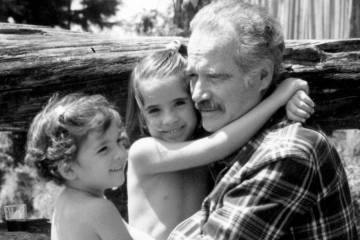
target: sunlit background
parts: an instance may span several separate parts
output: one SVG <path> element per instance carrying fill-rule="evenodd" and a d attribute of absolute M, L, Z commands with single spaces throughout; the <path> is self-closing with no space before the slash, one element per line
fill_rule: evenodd
<path fill-rule="evenodd" d="M 32 24 L 66 28 L 76 31 L 89 31 L 114 38 L 143 35 L 161 36 L 168 35 L 188 35 L 188 24 L 194 14 L 203 6 L 212 0 L 46 0 L 33 1 L 29 0 L 16 1 L 0 0 L 0 21 Z M 271 14 L 278 18 L 283 27 L 286 39 L 341 39 L 360 36 L 359 0 L 248 0 L 242 1 L 260 5 L 268 9 Z"/>
<path fill-rule="evenodd" d="M 96 33 L 116 38 L 135 36 L 139 35 L 134 28 L 133 23 L 140 23 L 141 17 L 147 14 L 151 14 L 151 10 L 155 10 L 157 14 L 171 18 L 173 14 L 172 6 L 173 2 L 172 0 L 123 0 L 117 11 L 115 16 L 109 18 L 109 22 L 117 22 L 118 24 L 109 29 L 101 29 L 95 26 L 92 26 L 91 30 Z M 82 9 L 81 0 L 74 0 L 72 4 L 72 9 Z M 81 26 L 74 24 L 71 26 L 71 30 L 82 31 Z M 161 25 L 164 21 L 159 20 Z"/>

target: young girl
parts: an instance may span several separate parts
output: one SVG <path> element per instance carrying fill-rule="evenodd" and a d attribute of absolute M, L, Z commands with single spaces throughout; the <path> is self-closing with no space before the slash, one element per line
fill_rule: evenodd
<path fill-rule="evenodd" d="M 127 158 L 127 151 L 124 145 L 126 141 L 123 124 L 117 111 L 103 96 L 97 95 L 87 96 L 79 94 L 71 94 L 59 99 L 58 95 L 53 96 L 45 107 L 34 119 L 29 130 L 27 147 L 26 160 L 34 165 L 41 177 L 66 186 L 56 202 L 52 219 L 51 240 L 99 240 L 132 239 L 128 229 L 115 206 L 102 196 L 105 189 L 124 184 L 124 169 Z M 152 239 L 149 237 L 134 230 L 131 234 L 139 239 Z"/>
<path fill-rule="evenodd" d="M 184 57 L 176 50 L 165 50 L 146 57 L 136 66 L 133 72 L 129 87 L 128 98 L 127 129 L 132 138 L 138 132 L 142 136 L 150 135 L 152 137 L 144 137 L 134 142 L 129 151 L 129 156 L 127 177 L 129 224 L 146 232 L 156 239 L 166 239 L 170 231 L 181 221 L 199 209 L 202 201 L 208 192 L 207 168 L 200 167 L 225 157 L 248 141 L 277 109 L 286 103 L 291 96 L 299 89 L 306 89 L 306 83 L 300 80 L 287 80 L 279 86 L 273 94 L 246 115 L 225 127 L 210 135 L 196 140 L 188 141 L 199 137 L 198 117 L 192 103 L 184 71 L 186 63 Z M 294 119 L 304 120 L 312 110 L 313 102 L 306 96 L 300 98 L 300 94 L 296 94 L 288 108 L 291 115 L 295 115 Z M 303 110 L 295 106 L 304 104 Z M 136 124 L 141 127 L 136 130 Z"/>

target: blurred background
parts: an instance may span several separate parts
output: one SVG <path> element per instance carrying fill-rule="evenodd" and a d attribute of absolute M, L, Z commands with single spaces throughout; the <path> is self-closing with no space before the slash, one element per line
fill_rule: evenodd
<path fill-rule="evenodd" d="M 0 21 L 5 22 L 43 25 L 80 31 L 88 31 L 120 38 L 125 36 L 148 35 L 156 36 L 175 35 L 187 36 L 189 23 L 194 14 L 202 7 L 212 1 L 210 0 L 81 0 L 0 0 Z M 260 5 L 268 9 L 272 14 L 278 18 L 282 25 L 287 39 L 315 39 L 346 38 L 359 36 L 360 20 L 359 0 L 243 0 L 251 3 Z"/>
<path fill-rule="evenodd" d="M 182 36 L 187 37 L 189 33 L 189 23 L 196 12 L 212 0 L 53 0 L 0 0 L 0 22 L 41 25 L 78 31 L 90 32 L 115 38 L 138 36 Z M 360 0 L 244 0 L 248 2 L 260 5 L 268 9 L 273 15 L 277 17 L 282 25 L 286 39 L 343 39 L 360 37 Z M 25 139 L 18 139 L 15 133 L 0 130 L 0 207 L 10 203 L 26 203 L 31 217 L 42 218 L 50 218 L 54 199 L 61 188 L 50 183 L 46 184 L 37 181 L 33 172 L 23 164 L 23 146 Z M 342 157 L 347 172 L 359 220 L 360 192 L 360 130 L 356 129 L 349 130 L 338 130 L 332 133 L 331 138 Z"/>

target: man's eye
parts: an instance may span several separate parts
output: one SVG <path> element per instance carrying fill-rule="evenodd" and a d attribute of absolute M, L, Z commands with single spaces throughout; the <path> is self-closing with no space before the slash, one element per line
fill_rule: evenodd
<path fill-rule="evenodd" d="M 198 75 L 194 73 L 190 73 L 192 74 L 187 75 L 187 79 L 190 83 L 190 84 L 195 81 L 197 80 L 198 76 Z"/>
<path fill-rule="evenodd" d="M 228 74 L 209 74 L 208 77 L 211 81 L 216 81 L 214 82 L 223 81 L 229 79 L 231 76 Z"/>
<path fill-rule="evenodd" d="M 187 74 L 187 77 L 191 79 L 196 78 L 197 78 L 197 74 L 195 73 L 191 73 Z"/>
<path fill-rule="evenodd" d="M 102 153 L 108 150 L 108 147 L 106 146 L 103 147 L 98 150 L 98 153 Z"/>

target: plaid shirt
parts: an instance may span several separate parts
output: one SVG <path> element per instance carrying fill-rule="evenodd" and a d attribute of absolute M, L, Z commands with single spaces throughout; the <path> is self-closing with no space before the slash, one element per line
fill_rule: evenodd
<path fill-rule="evenodd" d="M 229 240 L 234 239 L 290 239 L 323 240 L 327 239 L 352 240 L 358 239 L 355 222 L 353 207 L 346 175 L 337 152 L 324 135 L 309 129 L 304 128 L 299 124 L 288 124 L 282 121 L 271 128 L 260 132 L 245 146 L 231 155 L 232 160 L 226 162 L 228 166 L 224 168 L 214 189 L 204 201 L 201 210 L 177 226 L 170 235 L 168 240 L 203 239 Z"/>

